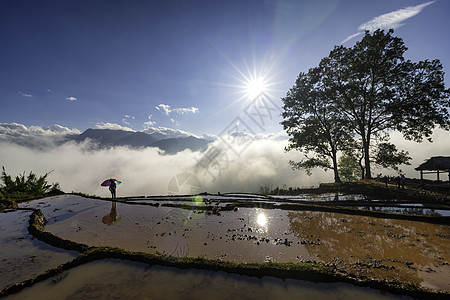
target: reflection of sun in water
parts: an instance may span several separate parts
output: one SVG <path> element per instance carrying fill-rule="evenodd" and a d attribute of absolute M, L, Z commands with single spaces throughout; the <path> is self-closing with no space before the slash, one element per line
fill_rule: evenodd
<path fill-rule="evenodd" d="M 257 217 L 257 222 L 260 226 L 265 227 L 267 224 L 267 219 L 265 215 L 266 214 L 260 213 L 259 214 Z"/>

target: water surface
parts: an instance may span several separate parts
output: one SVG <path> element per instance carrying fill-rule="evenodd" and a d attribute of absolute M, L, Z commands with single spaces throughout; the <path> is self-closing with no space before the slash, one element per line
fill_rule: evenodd
<path fill-rule="evenodd" d="M 327 300 L 340 299 L 410 299 L 406 297 L 400 297 L 370 289 L 357 287 L 348 284 L 336 283 L 326 284 L 295 280 L 282 280 L 271 277 L 256 278 L 246 276 L 199 270 L 183 270 L 174 268 L 157 266 L 148 266 L 144 264 L 112 259 L 108 259 L 94 262 L 77 267 L 24 290 L 18 294 L 7 297 L 6 299 L 55 299 L 170 299 L 323 299 Z"/>

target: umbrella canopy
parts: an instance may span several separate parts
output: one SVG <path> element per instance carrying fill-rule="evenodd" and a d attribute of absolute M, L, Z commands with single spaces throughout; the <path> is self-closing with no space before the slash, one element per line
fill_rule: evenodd
<path fill-rule="evenodd" d="M 102 186 L 106 187 L 111 185 L 111 181 L 112 182 L 114 181 L 116 185 L 120 184 L 122 182 L 117 179 L 111 178 L 106 180 L 102 183 L 101 182 L 101 186 Z"/>

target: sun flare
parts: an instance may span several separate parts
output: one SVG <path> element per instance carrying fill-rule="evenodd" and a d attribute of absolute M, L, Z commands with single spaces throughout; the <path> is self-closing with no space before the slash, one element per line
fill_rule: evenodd
<path fill-rule="evenodd" d="M 258 97 L 266 91 L 266 88 L 265 83 L 262 77 L 258 77 L 250 80 L 247 82 L 246 91 L 246 92 L 248 96 L 252 101 Z"/>

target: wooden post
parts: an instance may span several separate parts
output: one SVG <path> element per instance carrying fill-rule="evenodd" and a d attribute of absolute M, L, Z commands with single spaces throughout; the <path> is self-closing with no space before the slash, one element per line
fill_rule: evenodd
<path fill-rule="evenodd" d="M 438 168 L 437 173 L 437 179 L 438 183 L 440 180 L 440 176 L 438 175 L 440 175 L 439 170 Z"/>

